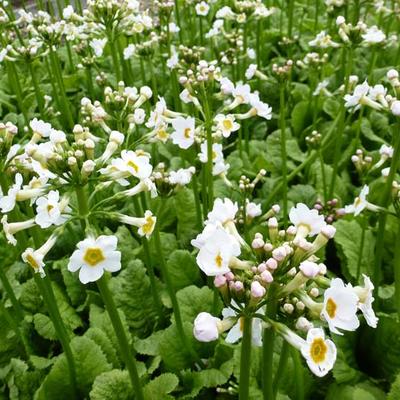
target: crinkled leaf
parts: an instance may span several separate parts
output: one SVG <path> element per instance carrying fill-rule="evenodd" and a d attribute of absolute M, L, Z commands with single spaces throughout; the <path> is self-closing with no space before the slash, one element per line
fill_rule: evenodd
<path fill-rule="evenodd" d="M 143 391 L 145 400 L 159 400 L 174 399 L 174 397 L 167 395 L 170 393 L 177 387 L 179 382 L 178 378 L 174 374 L 170 373 L 164 373 L 151 381 L 144 387 Z"/>
<path fill-rule="evenodd" d="M 194 257 L 189 251 L 183 250 L 175 250 L 170 256 L 167 263 L 167 267 L 173 283 L 174 287 L 178 290 L 190 285 L 195 284 L 201 284 L 201 276 L 196 261 Z"/>
<path fill-rule="evenodd" d="M 128 371 L 124 371 L 115 369 L 114 370 L 103 373 L 96 377 L 89 395 L 91 400 L 130 400 L 134 398 L 133 393 L 131 382 L 129 376 Z"/>

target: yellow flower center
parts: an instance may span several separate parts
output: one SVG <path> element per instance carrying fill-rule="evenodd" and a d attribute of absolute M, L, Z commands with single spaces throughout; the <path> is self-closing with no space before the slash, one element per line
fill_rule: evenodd
<path fill-rule="evenodd" d="M 39 268 L 39 265 L 35 259 L 31 254 L 28 254 L 26 257 L 26 259 L 29 264 L 32 268 L 36 270 L 37 269 Z"/>
<path fill-rule="evenodd" d="M 217 157 L 217 153 L 214 151 L 212 151 L 212 158 L 214 161 Z"/>
<path fill-rule="evenodd" d="M 219 269 L 222 265 L 223 259 L 221 255 L 220 254 L 219 252 L 215 258 L 215 262 L 218 268 L 219 266 Z"/>
<path fill-rule="evenodd" d="M 328 350 L 327 346 L 322 338 L 318 338 L 314 339 L 311 345 L 310 352 L 312 360 L 317 364 L 322 362 L 325 360 L 327 351 Z"/>
<path fill-rule="evenodd" d="M 137 165 L 137 164 L 132 161 L 128 161 L 127 165 L 135 170 L 136 174 L 137 173 L 139 169 Z"/>
<path fill-rule="evenodd" d="M 241 317 L 239 319 L 239 327 L 241 332 L 243 332 L 244 328 L 244 319 L 245 318 Z"/>
<path fill-rule="evenodd" d="M 329 298 L 326 304 L 326 308 L 327 314 L 328 314 L 330 318 L 334 318 L 336 314 L 337 305 L 336 304 L 331 298 Z"/>
<path fill-rule="evenodd" d="M 229 131 L 233 128 L 233 124 L 231 120 L 227 119 L 225 119 L 222 124 L 225 130 L 229 130 Z"/>
<path fill-rule="evenodd" d="M 143 233 L 146 234 L 150 234 L 153 230 L 154 224 L 154 220 L 152 216 L 150 216 L 146 218 L 146 222 L 145 223 L 142 227 Z"/>
<path fill-rule="evenodd" d="M 189 128 L 185 128 L 184 131 L 184 137 L 188 139 L 190 138 L 191 134 L 191 129 Z"/>
<path fill-rule="evenodd" d="M 362 202 L 361 198 L 360 197 L 356 197 L 355 200 L 354 204 L 356 207 L 359 206 Z"/>
<path fill-rule="evenodd" d="M 167 130 L 161 129 L 159 130 L 158 131 L 158 137 L 161 139 L 166 139 L 168 137 L 168 133 L 165 131 Z"/>
<path fill-rule="evenodd" d="M 87 264 L 93 267 L 97 265 L 99 263 L 105 260 L 105 258 L 102 249 L 98 248 L 87 248 L 85 254 L 83 258 L 86 264 Z"/>
<path fill-rule="evenodd" d="M 50 212 L 50 211 L 55 207 L 49 204 L 48 206 L 47 204 L 47 210 L 49 214 Z"/>

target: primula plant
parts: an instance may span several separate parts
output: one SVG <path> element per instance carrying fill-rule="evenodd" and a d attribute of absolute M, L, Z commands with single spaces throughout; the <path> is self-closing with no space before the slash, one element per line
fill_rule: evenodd
<path fill-rule="evenodd" d="M 400 399 L 400 168 L 400 8 L 396 1 L 323 0 L 209 1 L 66 0 L 0 1 L 0 368 L 1 398 L 46 400 L 297 399 Z"/>

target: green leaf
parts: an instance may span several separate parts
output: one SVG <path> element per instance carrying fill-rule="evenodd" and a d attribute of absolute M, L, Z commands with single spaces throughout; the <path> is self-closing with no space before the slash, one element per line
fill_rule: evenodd
<path fill-rule="evenodd" d="M 174 234 L 173 233 L 165 232 L 160 232 L 160 237 L 161 245 L 164 257 L 168 260 L 169 255 L 178 248 L 178 245 L 177 240 Z M 150 247 L 152 260 L 159 260 L 159 255 L 154 243 L 154 241 L 151 241 L 151 245 Z"/>
<path fill-rule="evenodd" d="M 43 314 L 39 313 L 38 313 L 33 316 L 33 320 L 36 331 L 43 337 L 47 339 L 53 340 L 57 340 L 58 339 L 56 331 L 53 323 L 49 317 Z"/>
<path fill-rule="evenodd" d="M 317 194 L 313 186 L 309 185 L 297 184 L 299 185 L 294 185 L 289 189 L 288 194 L 288 199 L 294 204 L 301 203 L 308 204 L 314 204 L 317 198 Z"/>
<path fill-rule="evenodd" d="M 400 375 L 399 373 L 396 377 L 395 381 L 392 384 L 389 392 L 387 398 L 387 400 L 396 400 L 400 399 Z"/>
<path fill-rule="evenodd" d="M 170 373 L 164 373 L 148 383 L 144 388 L 144 396 L 145 400 L 159 400 L 174 399 L 174 397 L 166 395 L 173 391 L 177 387 L 179 382 L 178 378 L 174 374 Z"/>
<path fill-rule="evenodd" d="M 323 104 L 323 111 L 329 115 L 332 119 L 335 119 L 337 116 L 339 112 L 340 104 L 338 101 L 330 97 L 327 97 Z"/>
<path fill-rule="evenodd" d="M 128 371 L 124 371 L 115 369 L 111 371 L 105 372 L 98 376 L 96 378 L 94 382 L 93 387 L 89 395 L 91 400 L 129 400 L 133 399 L 133 391 L 131 383 L 129 376 Z"/>
<path fill-rule="evenodd" d="M 303 131 L 310 121 L 310 104 L 308 100 L 303 100 L 296 104 L 293 109 L 291 113 L 291 123 L 293 130 L 294 134 L 297 135 Z"/>
<path fill-rule="evenodd" d="M 215 315 L 218 315 L 222 308 L 222 304 L 219 298 L 216 307 L 214 307 L 214 293 L 211 289 L 206 286 L 199 288 L 192 285 L 180 290 L 177 294 L 178 302 L 180 306 L 181 314 L 183 321 L 187 321 L 192 323 L 196 317 L 200 312 L 206 312 L 215 313 Z"/>
<path fill-rule="evenodd" d="M 155 323 L 156 311 L 151 293 L 150 281 L 143 263 L 139 260 L 132 260 L 124 270 L 110 281 L 110 288 L 113 293 L 117 307 L 125 314 L 128 326 L 136 332 L 140 336 L 150 332 Z"/>
<path fill-rule="evenodd" d="M 325 400 L 338 400 L 336 399 L 345 400 L 385 400 L 386 396 L 384 392 L 376 386 L 371 383 L 367 381 L 359 384 L 355 386 L 347 385 L 339 385 L 335 383 L 330 386 Z"/>
<path fill-rule="evenodd" d="M 185 187 L 183 187 L 178 190 L 174 199 L 174 204 L 177 216 L 178 223 L 177 224 L 177 237 L 179 242 L 182 247 L 186 247 L 190 244 L 190 240 L 195 237 L 198 232 L 196 221 L 196 212 L 195 201 L 193 191 Z"/>
<path fill-rule="evenodd" d="M 201 284 L 201 276 L 195 259 L 193 255 L 186 250 L 175 250 L 170 256 L 167 263 L 167 267 L 171 277 L 171 279 L 176 290 L 178 290 L 190 285 L 195 284 Z"/>
<path fill-rule="evenodd" d="M 337 230 L 335 235 L 334 240 L 339 249 L 339 256 L 342 261 L 342 271 L 347 280 L 351 280 L 357 278 L 357 270 L 361 244 L 362 227 L 359 224 L 356 219 L 348 220 L 343 219 L 336 222 L 334 225 Z M 363 249 L 363 255 L 361 260 L 360 269 L 361 273 L 371 274 L 371 262 L 374 258 L 375 239 L 371 230 L 366 230 Z"/>
<path fill-rule="evenodd" d="M 75 362 L 75 366 L 77 374 L 77 387 L 81 398 L 87 396 L 96 377 L 102 373 L 110 370 L 111 367 L 100 347 L 92 340 L 86 337 L 74 337 L 71 342 L 71 346 Z M 68 366 L 66 358 L 62 353 L 58 358 L 51 370 L 36 393 L 36 400 L 70 400 L 74 397 L 70 383 Z"/>

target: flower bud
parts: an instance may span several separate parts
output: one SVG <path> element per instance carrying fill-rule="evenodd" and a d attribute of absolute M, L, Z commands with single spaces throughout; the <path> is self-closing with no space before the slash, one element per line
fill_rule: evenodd
<path fill-rule="evenodd" d="M 269 282 L 270 284 L 273 280 L 273 277 L 270 271 L 266 270 L 262 272 L 260 276 L 262 281 L 268 284 Z"/>
<path fill-rule="evenodd" d="M 266 293 L 266 289 L 257 281 L 253 281 L 251 284 L 251 288 L 250 293 L 251 291 L 251 297 L 258 299 L 262 298 L 265 294 Z"/>
<path fill-rule="evenodd" d="M 205 342 L 210 342 L 215 340 L 219 338 L 218 324 L 221 320 L 215 317 L 210 314 L 205 312 L 201 312 L 196 318 L 194 322 L 193 334 L 198 341 Z"/>
<path fill-rule="evenodd" d="M 313 278 L 318 274 L 320 270 L 319 266 L 315 263 L 310 261 L 304 261 L 300 264 L 299 268 L 305 277 L 309 278 Z"/>

